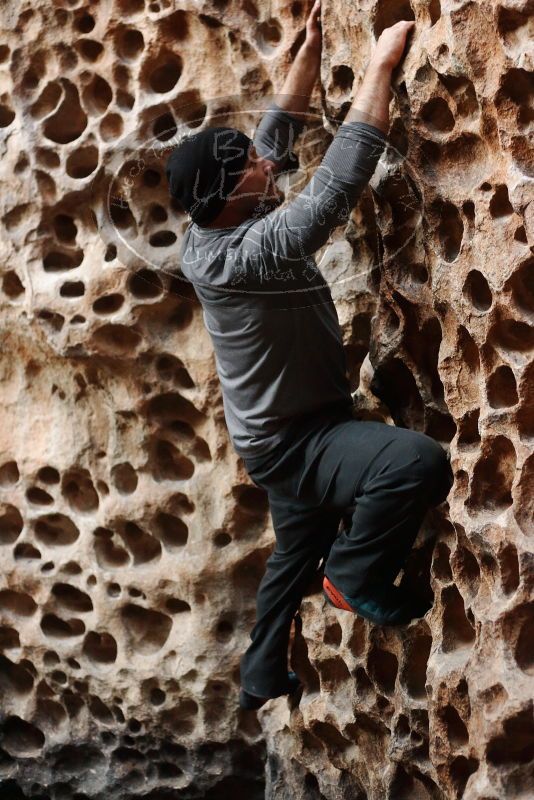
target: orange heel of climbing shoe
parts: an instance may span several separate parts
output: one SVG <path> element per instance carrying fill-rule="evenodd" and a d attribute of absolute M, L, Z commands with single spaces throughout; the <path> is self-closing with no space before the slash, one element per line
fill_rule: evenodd
<path fill-rule="evenodd" d="M 341 593 L 337 590 L 326 576 L 323 579 L 323 591 L 328 601 L 334 606 L 341 609 L 354 612 L 354 609 L 350 606 Z"/>

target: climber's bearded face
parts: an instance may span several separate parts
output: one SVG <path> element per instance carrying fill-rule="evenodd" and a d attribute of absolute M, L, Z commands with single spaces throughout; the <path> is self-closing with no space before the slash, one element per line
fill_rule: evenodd
<path fill-rule="evenodd" d="M 253 216 L 261 216 L 279 206 L 284 201 L 284 194 L 275 182 L 276 174 L 276 166 L 274 162 L 259 155 L 254 145 L 251 145 L 247 161 L 241 177 L 229 196 L 226 202 L 237 203 L 239 208 Z"/>

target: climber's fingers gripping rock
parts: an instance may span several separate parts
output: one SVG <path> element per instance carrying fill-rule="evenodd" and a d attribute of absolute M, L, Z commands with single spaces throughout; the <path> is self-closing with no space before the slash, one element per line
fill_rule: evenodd
<path fill-rule="evenodd" d="M 402 58 L 406 43 L 406 39 L 415 24 L 415 21 L 410 21 L 402 20 L 383 30 L 378 39 L 374 50 L 372 54 L 372 58 L 375 62 L 379 62 L 384 67 L 393 70 Z"/>

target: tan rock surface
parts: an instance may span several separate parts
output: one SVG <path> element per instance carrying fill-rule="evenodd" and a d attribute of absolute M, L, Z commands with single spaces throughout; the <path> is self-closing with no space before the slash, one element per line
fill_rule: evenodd
<path fill-rule="evenodd" d="M 307 6 L 302 2 L 124 0 L 29 2 L 10 0 L 3 6 L 0 47 L 1 205 L 0 261 L 2 418 L 0 430 L 0 798 L 5 799 L 243 798 L 355 800 L 530 799 L 534 792 L 534 523 L 534 309 L 533 4 L 529 1 L 323 0 L 324 58 L 306 136 L 299 145 L 300 181 L 312 172 L 360 84 L 376 35 L 399 18 L 416 19 L 415 42 L 394 79 L 389 146 L 347 226 L 337 229 L 320 262 L 337 302 L 359 414 L 427 432 L 450 450 L 456 479 L 447 502 L 428 514 L 406 573 L 431 584 L 436 602 L 426 618 L 400 630 L 380 629 L 327 605 L 317 587 L 310 587 L 293 640 L 292 662 L 307 686 L 299 702 L 273 701 L 257 715 L 237 712 L 238 664 L 254 620 L 254 594 L 273 541 L 265 494 L 254 487 L 228 442 L 212 352 L 197 300 L 180 276 L 176 253 L 187 218 L 168 202 L 162 157 L 183 125 L 227 124 L 251 131 L 270 93 L 279 89 L 303 30 Z"/>

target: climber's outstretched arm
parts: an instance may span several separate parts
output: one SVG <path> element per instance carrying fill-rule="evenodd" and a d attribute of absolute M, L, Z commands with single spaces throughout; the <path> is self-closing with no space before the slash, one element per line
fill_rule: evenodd
<path fill-rule="evenodd" d="M 274 100 L 278 107 L 289 112 L 303 113 L 307 111 L 311 94 L 317 79 L 320 67 L 322 42 L 320 18 L 321 9 L 320 0 L 316 0 L 307 20 L 306 25 L 306 35 L 303 43 L 297 53 L 279 94 L 274 96 Z"/>
<path fill-rule="evenodd" d="M 407 38 L 416 22 L 402 20 L 382 32 L 377 42 L 358 93 L 343 123 L 356 122 L 364 122 L 379 128 L 384 134 L 388 133 L 389 121 L 390 86 L 392 73 L 402 57 Z"/>

